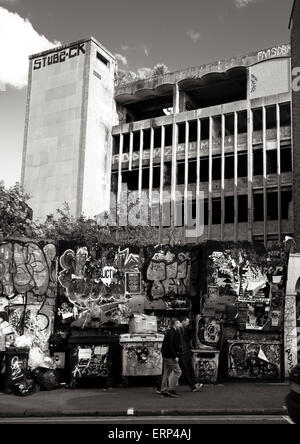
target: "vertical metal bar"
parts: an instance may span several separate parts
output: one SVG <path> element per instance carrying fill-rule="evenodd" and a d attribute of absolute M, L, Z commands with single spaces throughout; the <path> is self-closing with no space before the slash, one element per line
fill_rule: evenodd
<path fill-rule="evenodd" d="M 238 238 L 238 216 L 239 212 L 238 197 L 238 114 L 236 111 L 234 114 L 234 242 L 237 242 Z"/>
<path fill-rule="evenodd" d="M 276 106 L 277 134 L 277 168 L 278 190 L 278 241 L 280 244 L 281 240 L 281 187 L 282 185 L 281 170 L 281 125 L 280 106 L 278 103 Z"/>
<path fill-rule="evenodd" d="M 118 189 L 117 200 L 118 212 L 121 199 L 122 183 L 122 169 L 123 153 L 124 135 L 122 134 L 120 134 L 120 139 L 119 156 L 119 160 L 118 179 Z"/>
<path fill-rule="evenodd" d="M 154 128 L 151 127 L 150 133 L 151 131 L 150 144 L 150 156 L 149 175 L 149 203 L 150 213 L 151 211 L 153 197 L 152 195 L 153 189 L 153 164 L 154 144 Z"/>
<path fill-rule="evenodd" d="M 198 233 L 198 230 L 201 218 L 200 217 L 200 212 L 201 208 L 200 203 L 200 195 L 201 175 L 200 165 L 201 157 L 200 159 L 201 151 L 201 139 L 202 135 L 201 132 L 202 128 L 201 127 L 201 120 L 197 118 L 197 158 L 196 185 L 196 233 Z M 198 243 L 198 234 L 197 236 L 197 245 Z"/>
<path fill-rule="evenodd" d="M 251 108 L 250 102 L 248 102 L 247 119 L 248 143 L 248 150 L 247 154 L 248 160 L 248 241 L 252 243 L 253 237 L 253 195 L 252 197 L 253 190 L 253 112 Z"/>
<path fill-rule="evenodd" d="M 185 167 L 184 188 L 184 226 L 187 226 L 188 222 L 188 193 L 189 173 L 189 123 L 190 122 L 186 121 L 185 126 Z"/>
<path fill-rule="evenodd" d="M 225 231 L 225 116 L 226 115 L 222 114 L 221 119 L 221 241 L 224 241 Z"/>
<path fill-rule="evenodd" d="M 130 146 L 129 163 L 129 171 L 132 171 L 133 155 L 133 138 L 134 134 L 133 131 L 130 131 Z"/>
<path fill-rule="evenodd" d="M 160 215 L 159 238 L 161 244 L 162 242 L 162 235 L 163 221 L 164 201 L 164 166 L 165 146 L 165 126 L 161 126 L 161 158 L 160 169 L 161 167 L 160 174 Z"/>
<path fill-rule="evenodd" d="M 209 120 L 209 196 L 208 217 L 208 239 L 210 240 L 212 237 L 212 163 L 213 157 L 212 159 L 213 145 L 213 119 L 210 115 Z"/>
<path fill-rule="evenodd" d="M 171 192 L 172 210 L 171 215 L 172 223 L 173 228 L 175 223 L 176 205 L 176 199 L 177 177 L 177 156 L 178 134 L 178 128 L 177 124 L 175 120 L 175 116 L 174 114 L 173 127 L 173 132 L 172 153 L 172 157 L 171 188 Z"/>
<path fill-rule="evenodd" d="M 267 244 L 268 231 L 267 222 L 268 213 L 267 202 L 267 138 L 266 117 L 266 108 L 264 105 L 262 109 L 263 123 L 263 194 L 264 216 L 264 241 L 265 247 Z"/>
<path fill-rule="evenodd" d="M 143 158 L 144 140 L 144 132 L 142 128 L 140 131 L 140 144 L 139 163 L 139 199 L 141 202 L 142 194 L 143 174 Z"/>

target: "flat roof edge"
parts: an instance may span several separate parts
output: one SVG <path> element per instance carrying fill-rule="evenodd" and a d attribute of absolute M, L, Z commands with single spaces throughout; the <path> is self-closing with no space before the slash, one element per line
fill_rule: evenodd
<path fill-rule="evenodd" d="M 34 58 L 46 56 L 54 52 L 58 52 L 63 50 L 71 46 L 89 42 L 91 41 L 94 43 L 113 59 L 115 60 L 115 56 L 102 45 L 99 42 L 99 41 L 92 36 L 89 37 L 64 44 L 63 44 L 59 46 L 51 48 L 42 52 L 33 54 L 29 56 L 29 60 L 36 59 Z"/>

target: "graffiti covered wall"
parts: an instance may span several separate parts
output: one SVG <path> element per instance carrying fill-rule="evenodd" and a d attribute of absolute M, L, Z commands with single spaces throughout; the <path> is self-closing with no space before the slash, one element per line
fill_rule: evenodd
<path fill-rule="evenodd" d="M 18 336 L 26 335 L 31 337 L 32 345 L 32 349 L 35 349 L 45 355 L 48 353 L 48 342 L 54 327 L 54 321 L 56 305 L 57 288 L 56 271 L 56 247 L 54 243 L 50 242 L 38 242 L 22 240 L 11 240 L 0 244 L 0 310 L 7 313 L 9 322 L 14 328 Z"/>

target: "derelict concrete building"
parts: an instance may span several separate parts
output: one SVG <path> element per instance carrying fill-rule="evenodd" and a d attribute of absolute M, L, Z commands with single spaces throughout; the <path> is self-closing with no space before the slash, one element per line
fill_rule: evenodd
<path fill-rule="evenodd" d="M 130 196 L 146 200 L 148 222 L 151 223 L 151 210 L 163 216 L 165 203 L 163 195 L 170 196 L 170 224 L 159 217 L 161 227 L 175 226 L 176 236 L 191 242 L 213 240 L 274 242 L 294 233 L 293 185 L 292 168 L 293 158 L 291 116 L 291 45 L 285 44 L 222 61 L 121 85 L 115 82 L 116 63 L 114 57 L 92 38 L 33 56 L 30 61 L 29 83 L 22 177 L 22 183 L 33 197 L 31 202 L 35 217 L 44 217 L 67 201 L 73 214 L 97 215 L 113 208 L 128 207 Z M 197 225 L 205 225 L 200 236 L 187 236 L 189 207 Z M 178 221 L 178 209 L 182 216 Z"/>

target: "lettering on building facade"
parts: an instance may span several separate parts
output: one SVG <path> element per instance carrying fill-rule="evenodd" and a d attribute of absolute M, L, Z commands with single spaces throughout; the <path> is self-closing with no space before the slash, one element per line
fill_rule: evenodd
<path fill-rule="evenodd" d="M 38 70 L 47 66 L 55 64 L 62 63 L 69 59 L 72 59 L 86 53 L 85 46 L 84 42 L 76 45 L 74 45 L 68 48 L 58 52 L 35 59 L 33 63 L 33 70 Z"/>

